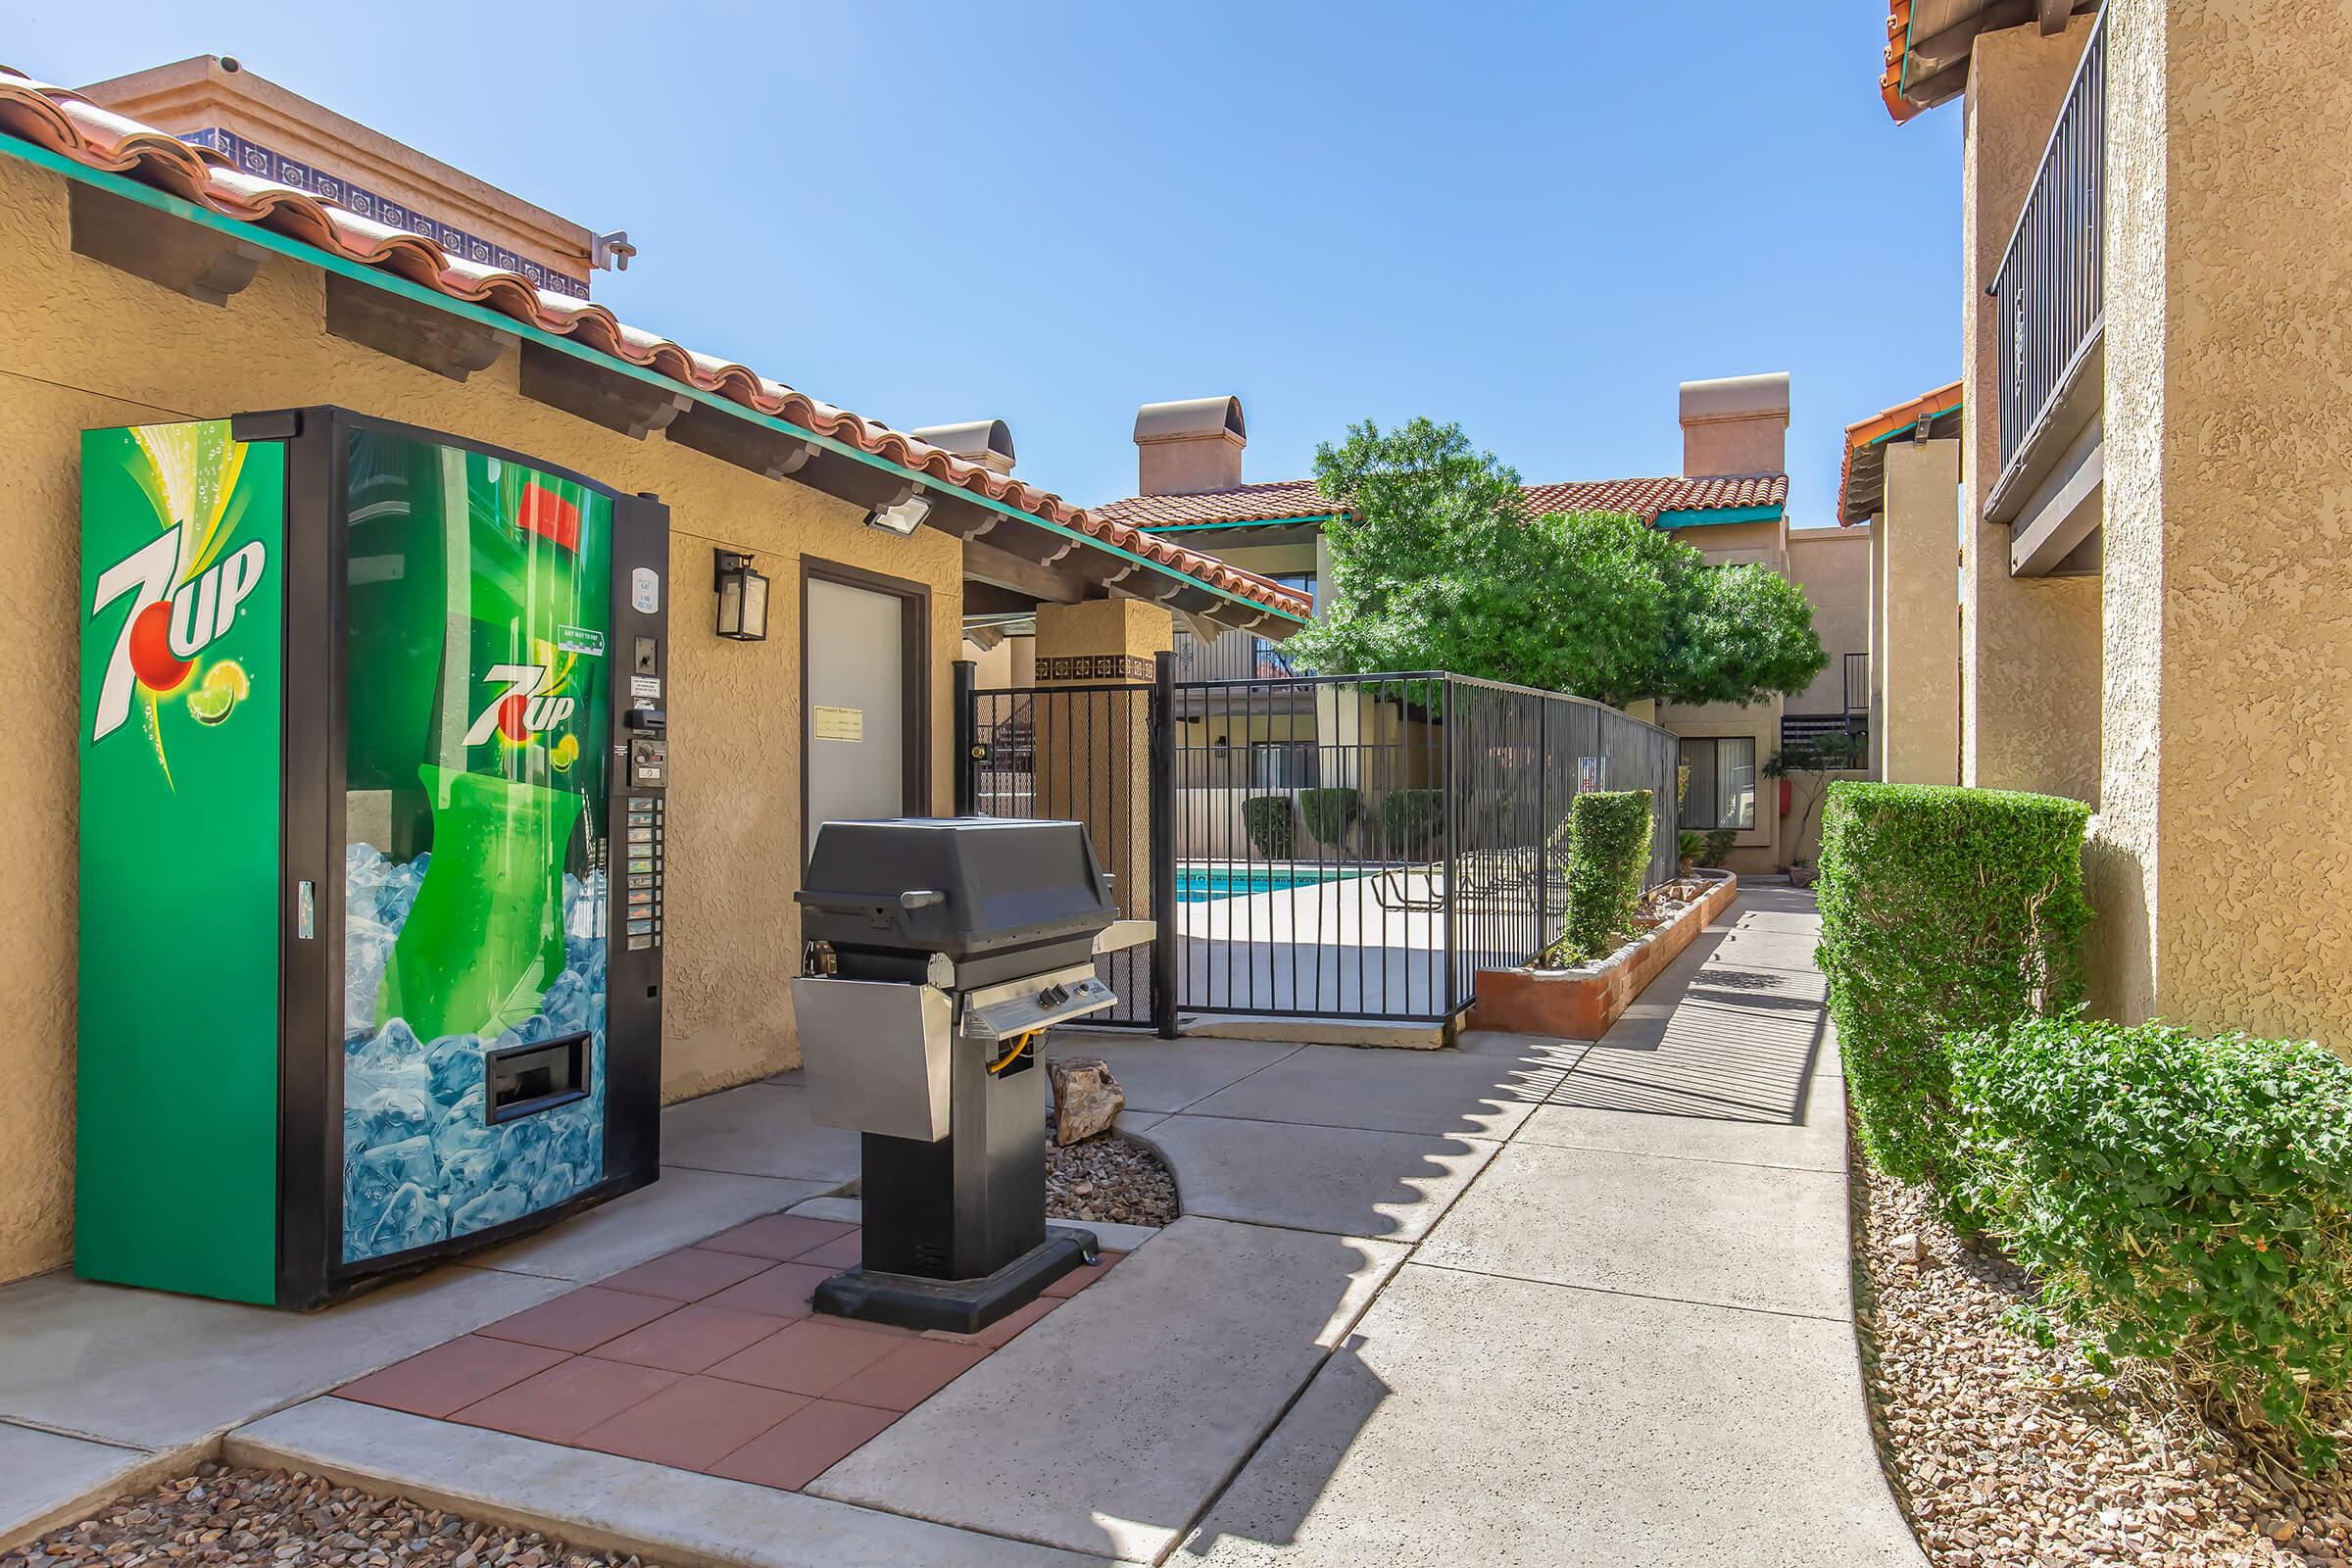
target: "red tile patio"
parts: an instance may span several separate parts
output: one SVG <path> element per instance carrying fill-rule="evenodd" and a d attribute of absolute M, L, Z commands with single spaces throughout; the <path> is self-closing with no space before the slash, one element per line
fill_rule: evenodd
<path fill-rule="evenodd" d="M 819 1282 L 859 1258 L 857 1227 L 779 1214 L 754 1221 L 538 1305 L 340 1388 L 339 1396 L 421 1415 L 788 1490 L 802 1488 L 1105 1273 L 1120 1253 L 1058 1281 L 1048 1294 L 976 1336 L 925 1333 L 813 1315 L 809 1296 Z"/>

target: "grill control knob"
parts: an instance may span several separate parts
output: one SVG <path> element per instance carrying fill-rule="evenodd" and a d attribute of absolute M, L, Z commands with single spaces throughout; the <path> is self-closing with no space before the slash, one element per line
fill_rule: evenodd
<path fill-rule="evenodd" d="M 1050 983 L 1039 994 L 1039 1002 L 1043 1004 L 1049 1006 L 1058 1005 L 1068 999 L 1069 993 L 1063 986 L 1057 983 Z"/>

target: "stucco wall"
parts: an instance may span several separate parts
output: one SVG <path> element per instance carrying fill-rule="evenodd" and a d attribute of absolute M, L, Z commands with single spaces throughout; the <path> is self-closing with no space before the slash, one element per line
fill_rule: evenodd
<path fill-rule="evenodd" d="M 1880 520 L 1883 609 L 1880 643 L 1874 648 L 1882 693 L 1881 776 L 1891 782 L 1951 785 L 1959 782 L 1960 676 L 1959 593 L 1955 497 L 1960 466 L 1960 442 L 1947 439 L 1918 444 L 1900 440 L 1886 447 L 1885 510 Z"/>
<path fill-rule="evenodd" d="M 792 900 L 800 838 L 799 595 L 776 592 L 768 641 L 745 645 L 715 638 L 707 587 L 713 544 L 753 551 L 778 585 L 791 583 L 802 552 L 930 585 L 935 797 L 949 800 L 949 662 L 960 648 L 960 557 L 955 540 L 927 531 L 905 541 L 862 526 L 857 510 L 791 483 L 775 483 L 659 438 L 636 442 L 519 396 L 514 355 L 463 385 L 324 334 L 322 273 L 277 258 L 223 308 L 214 309 L 70 252 L 66 180 L 0 158 L 0 452 L 7 454 L 9 572 L 0 575 L 0 678 L 18 699 L 9 897 L 0 900 L 0 971 L 11 980 L 12 1025 L 0 1038 L 0 1280 L 57 1265 L 69 1257 L 74 1023 L 78 433 L 83 427 L 326 402 L 513 447 L 627 491 L 656 491 L 672 507 L 671 792 L 663 1089 L 673 1100 L 780 1070 L 799 1059 L 784 982 L 799 968 L 799 919 Z"/>
<path fill-rule="evenodd" d="M 2099 585 L 2096 578 L 2015 578 L 2008 573 L 2010 529 L 1983 521 L 1985 501 L 1999 475 L 1997 370 L 2000 342 L 1996 306 L 1986 296 L 2089 31 L 2091 18 L 2079 15 L 2062 36 L 2044 38 L 2033 27 L 2010 27 L 1983 34 L 1976 41 L 1966 100 L 1963 153 L 1963 386 L 1970 416 L 1963 444 L 1964 514 L 1962 586 L 1963 783 L 2029 790 L 2096 801 L 2099 778 Z"/>
<path fill-rule="evenodd" d="M 2113 0 L 2109 20 L 2105 566 L 2107 582 L 2104 777 L 2091 874 L 2101 916 L 2092 954 L 2099 1004 L 2126 1017 L 2159 1013 L 2202 1028 L 2314 1036 L 2352 1054 L 2352 339 L 2343 285 L 2352 198 L 2339 167 L 2313 150 L 2352 145 L 2352 33 L 2340 0 Z"/>
<path fill-rule="evenodd" d="M 1812 603 L 1814 627 L 1830 660 L 1806 691 L 1785 700 L 1785 710 L 1793 713 L 1834 713 L 1844 711 L 1844 655 L 1870 652 L 1869 612 L 1871 526 L 1789 529 L 1788 536 L 1788 574 Z"/>

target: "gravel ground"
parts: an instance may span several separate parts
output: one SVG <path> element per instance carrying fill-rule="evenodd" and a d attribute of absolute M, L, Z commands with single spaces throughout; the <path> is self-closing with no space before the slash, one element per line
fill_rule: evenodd
<path fill-rule="evenodd" d="M 128 1568 L 140 1563 L 243 1564 L 297 1568 L 315 1564 L 381 1568 L 645 1568 L 637 1557 L 574 1551 L 537 1533 L 509 1531 L 398 1500 L 385 1501 L 310 1476 L 205 1464 L 192 1474 L 140 1495 L 119 1499 L 92 1518 L 51 1534 L 35 1544 L 0 1555 L 0 1568 L 51 1568 L 65 1563 Z"/>
<path fill-rule="evenodd" d="M 1164 1228 L 1178 1217 L 1176 1186 L 1172 1174 L 1158 1156 L 1144 1146 L 1120 1136 L 1114 1129 L 1065 1149 L 1048 1145 L 1048 1212 L 1051 1217 L 1078 1221 L 1105 1221 Z"/>
<path fill-rule="evenodd" d="M 2273 1564 L 2352 1568 L 2352 1485 L 2343 1471 L 2308 1478 L 2226 1439 L 2152 1377 L 2103 1378 L 2065 1340 L 2050 1349 L 2001 1320 L 2005 1311 L 2033 1300 L 2026 1277 L 2002 1259 L 1971 1252 L 1936 1218 L 1927 1193 L 1868 1172 L 1858 1212 L 1860 1327 L 1875 1428 L 1897 1494 L 1936 1568 L 2047 1568 L 2076 1564 L 2132 1564 L 2162 1568 L 2233 1568 Z"/>

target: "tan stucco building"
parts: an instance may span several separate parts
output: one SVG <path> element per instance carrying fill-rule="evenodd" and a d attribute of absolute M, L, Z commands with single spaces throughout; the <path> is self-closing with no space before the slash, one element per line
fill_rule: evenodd
<path fill-rule="evenodd" d="M 1527 485 L 1528 505 L 1536 511 L 1606 510 L 1634 513 L 1698 549 L 1710 564 L 1761 563 L 1798 584 L 1808 595 L 1829 662 L 1805 693 L 1750 705 L 1667 706 L 1640 713 L 1685 739 L 1684 826 L 1736 828 L 1733 867 L 1766 873 L 1813 857 L 1819 822 L 1800 828 L 1821 779 L 1799 777 L 1786 793 L 1762 769 L 1790 738 L 1862 730 L 1869 716 L 1870 528 L 1790 527 L 1785 464 L 1790 391 L 1786 373 L 1685 382 L 1678 393 L 1685 461 L 1679 476 Z M 1247 431 L 1238 398 L 1148 405 L 1137 416 L 1139 493 L 1102 510 L 1160 536 L 1184 539 L 1237 565 L 1310 591 L 1329 569 L 1321 534 L 1334 510 L 1311 479 L 1245 482 Z M 1183 626 L 1176 636 L 1182 678 L 1234 679 L 1280 675 L 1286 668 L 1277 653 L 1245 637 L 1205 641 Z M 1311 712 L 1291 717 L 1261 703 L 1227 741 L 1278 750 L 1293 737 L 1318 734 Z M 1202 720 L 1214 730 L 1224 716 L 1212 710 Z"/>
<path fill-rule="evenodd" d="M 983 425 L 960 454 L 819 403 L 744 368 L 622 326 L 600 307 L 356 216 L 305 186 L 238 179 L 183 140 L 99 111 L 84 95 L 0 72 L 0 327 L 10 349 L 0 372 L 0 448 L 8 453 L 12 500 L 0 677 L 24 697 L 0 960 L 18 1004 L 1 1052 L 0 1281 L 55 1266 L 70 1257 L 75 1053 L 76 655 L 80 619 L 78 434 L 84 429 L 328 403 L 507 449 L 667 504 L 671 529 L 669 933 L 663 998 L 662 1096 L 673 1101 L 775 1072 L 799 1060 L 787 982 L 802 966 L 796 889 L 813 802 L 867 815 L 951 808 L 952 663 L 968 606 L 1017 603 L 1071 654 L 1130 661 L 1168 645 L 1173 613 L 1278 638 L 1304 619 L 1305 600 L 1201 555 L 1098 518 L 1007 474 L 1009 444 Z M 808 740 L 827 661 L 870 619 L 894 673 L 864 733 L 894 737 L 876 768 L 854 764 L 858 743 Z M 720 550 L 751 556 L 775 586 L 764 641 L 720 639 L 708 587 Z M 870 521 L 913 504 L 923 520 L 904 537 Z M 219 65 L 174 75 L 218 86 Z M 820 625 L 837 596 L 854 611 Z"/>
<path fill-rule="evenodd" d="M 1963 100 L 1963 390 L 1969 417 L 1960 445 L 1959 780 L 2064 794 L 2096 806 L 2086 863 L 2097 919 L 2091 939 L 2093 1004 L 2107 1014 L 2352 1044 L 2352 558 L 2342 538 L 2352 514 L 2352 363 L 2338 277 L 2352 192 L 2316 147 L 2340 142 L 2352 113 L 2352 36 L 2337 9 L 2227 0 L 2112 0 L 2044 7 L 2034 22 L 1980 0 L 1895 0 L 1884 95 L 1898 118 Z M 1902 731 L 1901 694 L 1889 693 L 1890 734 Z"/>

